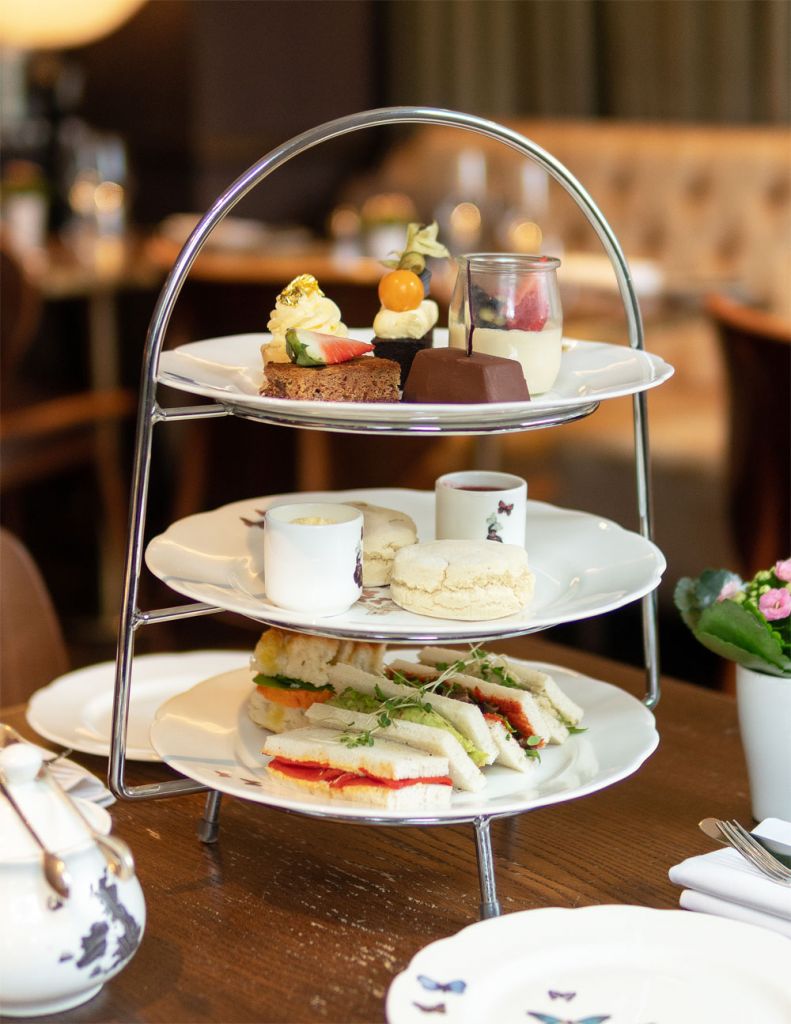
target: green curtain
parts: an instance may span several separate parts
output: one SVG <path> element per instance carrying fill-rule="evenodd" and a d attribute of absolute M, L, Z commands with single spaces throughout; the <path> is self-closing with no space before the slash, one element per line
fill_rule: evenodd
<path fill-rule="evenodd" d="M 394 104 L 430 104 L 492 115 L 593 117 L 720 122 L 787 122 L 791 114 L 789 64 L 790 0 L 385 0 L 383 7 L 387 102 Z"/>

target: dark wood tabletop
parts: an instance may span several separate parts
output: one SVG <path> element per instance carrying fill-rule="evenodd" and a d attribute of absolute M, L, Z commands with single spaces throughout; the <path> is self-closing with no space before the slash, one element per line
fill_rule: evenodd
<path fill-rule="evenodd" d="M 114 831 L 132 846 L 149 916 L 142 945 L 130 964 L 89 1003 L 48 1020 L 179 1024 L 189 1022 L 382 1022 L 388 985 L 422 947 L 477 921 L 480 897 L 472 826 L 378 827 L 325 822 L 224 796 L 218 844 L 206 847 L 195 837 L 205 800 L 201 794 L 163 800 L 114 804 Z M 661 744 L 635 775 L 592 795 L 493 822 L 491 833 L 503 913 L 543 907 L 577 907 L 596 904 L 634 904 L 657 908 L 677 908 L 679 892 L 668 880 L 667 869 L 684 858 L 712 848 L 696 825 L 705 816 L 735 817 L 750 823 L 746 772 L 738 734 L 735 703 L 732 697 L 667 678 L 656 714 Z M 495 649 L 559 664 L 614 683 L 642 698 L 645 679 L 641 671 L 531 637 L 490 645 Z M 131 763 L 127 772 L 130 783 L 161 779 L 168 771 L 161 766 Z M 32 738 L 21 706 L 7 709 L 2 718 Z M 102 758 L 75 756 L 101 776 L 107 765 Z"/>

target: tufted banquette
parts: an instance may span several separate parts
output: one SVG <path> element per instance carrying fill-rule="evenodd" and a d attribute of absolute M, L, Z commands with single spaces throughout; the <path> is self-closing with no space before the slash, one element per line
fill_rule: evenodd
<path fill-rule="evenodd" d="M 546 120 L 521 120 L 504 122 L 551 153 L 574 174 L 598 204 L 629 257 L 656 260 L 669 289 L 696 292 L 737 284 L 757 301 L 788 313 L 791 275 L 791 131 L 783 127 L 712 126 L 695 124 Z M 465 131 L 437 126 L 421 126 L 390 149 L 369 187 L 407 192 L 416 202 L 422 216 L 431 217 L 446 196 L 456 191 L 460 153 L 473 147 L 485 154 L 487 193 L 498 210 L 520 205 L 524 157 L 502 144 Z M 560 237 L 566 251 L 601 251 L 598 240 L 570 197 L 552 180 L 549 191 L 549 209 L 541 228 Z"/>

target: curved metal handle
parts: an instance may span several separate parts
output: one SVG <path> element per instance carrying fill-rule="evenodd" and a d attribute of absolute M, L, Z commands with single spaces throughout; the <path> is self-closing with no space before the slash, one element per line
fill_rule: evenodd
<path fill-rule="evenodd" d="M 617 239 L 590 195 L 568 169 L 540 146 L 513 130 L 486 119 L 456 111 L 430 108 L 392 107 L 351 114 L 313 128 L 276 147 L 249 168 L 222 193 L 195 227 L 179 254 L 161 292 L 150 323 L 147 342 L 149 349 L 147 361 L 151 379 L 155 377 L 159 354 L 174 305 L 189 271 L 210 234 L 243 197 L 270 174 L 296 156 L 326 141 L 367 128 L 392 124 L 425 123 L 456 127 L 492 138 L 533 159 L 564 187 L 574 199 L 596 232 L 612 263 L 626 312 L 630 346 L 643 349 L 642 321 L 628 265 Z"/>

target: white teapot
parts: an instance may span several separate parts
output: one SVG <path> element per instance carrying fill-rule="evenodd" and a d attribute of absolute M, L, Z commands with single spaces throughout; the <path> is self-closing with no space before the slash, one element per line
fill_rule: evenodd
<path fill-rule="evenodd" d="M 122 841 L 109 835 L 111 820 L 107 812 L 93 804 L 67 796 L 42 765 L 42 752 L 31 744 L 12 741 L 0 750 L 0 904 L 3 908 L 3 923 L 0 929 L 0 1013 L 14 1018 L 52 1014 L 82 1004 L 97 994 L 105 982 L 125 966 L 141 943 L 145 921 L 145 902 L 128 849 Z"/>

